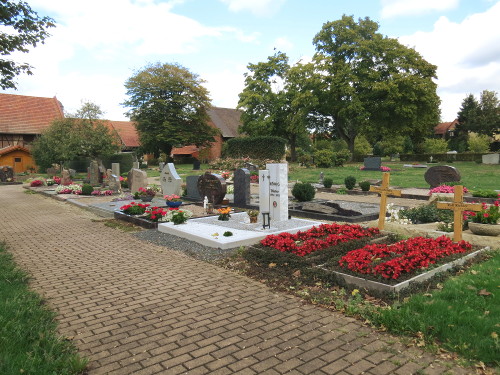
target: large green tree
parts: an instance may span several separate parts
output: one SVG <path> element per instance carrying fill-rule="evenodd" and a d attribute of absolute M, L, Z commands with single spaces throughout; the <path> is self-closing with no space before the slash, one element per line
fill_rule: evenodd
<path fill-rule="evenodd" d="M 439 120 L 439 108 L 440 100 L 436 93 L 437 86 L 433 80 L 436 76 L 436 67 L 426 61 L 413 49 L 400 44 L 396 39 L 388 38 L 377 32 L 379 25 L 368 18 L 360 19 L 356 22 L 353 17 L 344 15 L 341 20 L 325 23 L 313 41 L 317 51 L 314 60 L 320 84 L 315 89 L 320 104 L 319 111 L 328 121 L 324 121 L 318 131 L 340 138 L 346 141 L 352 154 L 356 137 L 361 134 L 370 135 L 376 134 L 385 137 L 395 133 L 404 134 L 411 134 L 414 140 L 423 139 Z"/>
<path fill-rule="evenodd" d="M 297 142 L 307 133 L 307 129 L 315 119 L 309 115 L 317 103 L 316 97 L 312 94 L 313 75 L 313 64 L 297 64 L 291 67 L 287 55 L 281 52 L 277 52 L 266 61 L 248 65 L 249 73 L 245 73 L 245 88 L 239 96 L 239 108 L 243 109 L 241 131 L 252 136 L 269 135 L 278 136 L 287 140 L 290 148 L 292 162 L 296 160 L 296 150 Z"/>
<path fill-rule="evenodd" d="M 88 101 L 82 105 L 75 115 L 70 115 L 65 118 L 55 120 L 34 142 L 32 146 L 32 154 L 37 164 L 42 168 L 46 168 L 54 164 L 59 164 L 63 165 L 67 162 L 79 157 L 84 157 L 99 161 L 104 157 L 112 155 L 120 150 L 120 140 L 116 133 L 111 130 L 105 124 L 101 117 L 103 113 L 97 105 Z"/>
<path fill-rule="evenodd" d="M 39 17 L 37 13 L 33 11 L 27 3 L 22 1 L 14 1 L 0 0 L 0 24 L 2 30 L 0 32 L 0 56 L 8 56 L 17 51 L 22 52 L 28 52 L 29 46 L 36 47 L 37 43 L 43 43 L 45 39 L 49 36 L 47 29 L 55 26 L 52 19 L 48 17 Z M 21 73 L 32 74 L 32 68 L 29 64 L 23 63 L 18 63 L 12 60 L 0 58 L 0 88 L 4 89 L 11 88 L 16 88 L 15 77 Z"/>
<path fill-rule="evenodd" d="M 152 153 L 158 156 L 160 152 L 169 155 L 173 146 L 194 144 L 200 147 L 206 146 L 213 141 L 217 131 L 208 125 L 209 118 L 207 112 L 210 107 L 209 93 L 203 85 L 204 81 L 187 69 L 177 64 L 165 64 L 157 63 L 148 65 L 128 79 L 125 84 L 129 98 L 122 105 L 131 108 L 126 114 L 135 122 L 139 133 L 142 151 L 146 153 Z"/>
<path fill-rule="evenodd" d="M 466 96 L 458 113 L 458 122 L 457 131 L 460 133 L 464 133 L 473 132 L 490 136 L 497 134 L 500 134 L 500 102 L 495 91 L 485 90 L 481 93 L 479 101 L 471 94 Z"/>

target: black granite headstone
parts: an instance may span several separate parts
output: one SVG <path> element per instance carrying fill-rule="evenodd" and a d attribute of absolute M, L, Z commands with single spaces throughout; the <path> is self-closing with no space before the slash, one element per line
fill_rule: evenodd
<path fill-rule="evenodd" d="M 243 168 L 237 169 L 234 173 L 234 204 L 237 206 L 245 206 L 250 204 L 250 170 Z"/>
<path fill-rule="evenodd" d="M 202 163 L 198 160 L 194 160 L 193 163 L 193 170 L 200 170 L 201 164 Z"/>
<path fill-rule="evenodd" d="M 186 198 L 192 200 L 201 200 L 205 197 L 201 197 L 198 190 L 198 180 L 200 176 L 187 176 L 186 179 L 186 189 L 187 193 Z"/>
<path fill-rule="evenodd" d="M 364 158 L 364 170 L 380 170 L 381 164 L 381 157 L 366 157 L 368 158 Z"/>

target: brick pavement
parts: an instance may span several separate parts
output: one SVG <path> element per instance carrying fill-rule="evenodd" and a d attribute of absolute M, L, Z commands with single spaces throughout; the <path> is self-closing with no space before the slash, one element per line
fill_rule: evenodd
<path fill-rule="evenodd" d="M 1 186 L 0 191 L 0 240 L 6 241 L 18 264 L 33 276 L 32 287 L 46 298 L 50 306 L 57 312 L 61 334 L 73 338 L 82 354 L 89 357 L 89 374 L 314 374 L 411 374 L 422 370 L 426 374 L 467 374 L 467 370 L 447 366 L 435 357 L 414 348 L 406 348 L 399 339 L 363 326 L 357 321 L 337 313 L 302 303 L 294 297 L 276 293 L 259 283 L 237 274 L 197 260 L 169 249 L 140 241 L 134 237 L 91 220 L 94 216 L 89 212 L 45 196 L 24 194 L 21 186 Z"/>

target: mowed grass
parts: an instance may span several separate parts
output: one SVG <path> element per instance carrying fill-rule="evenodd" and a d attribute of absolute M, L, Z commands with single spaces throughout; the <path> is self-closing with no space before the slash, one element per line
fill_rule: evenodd
<path fill-rule="evenodd" d="M 335 185 L 344 185 L 344 179 L 348 176 L 354 176 L 358 182 L 382 178 L 382 172 L 376 171 L 363 171 L 359 169 L 364 163 L 348 163 L 342 167 L 330 168 L 302 167 L 295 163 L 289 163 L 289 181 L 297 181 L 315 183 L 319 181 L 319 175 L 322 171 L 325 177 L 331 177 Z M 460 172 L 462 184 L 470 190 L 478 189 L 489 190 L 500 190 L 500 165 L 490 165 L 480 164 L 473 162 L 456 162 L 449 164 L 443 163 L 429 164 L 429 166 L 448 165 L 454 167 Z M 430 188 L 425 180 L 424 175 L 427 169 L 423 168 L 410 168 L 402 166 L 405 164 L 412 164 L 408 162 L 394 162 L 384 161 L 381 165 L 391 167 L 391 185 L 406 188 Z M 201 167 L 200 171 L 193 171 L 192 164 L 179 164 L 175 166 L 178 173 L 185 181 L 185 177 L 191 175 L 201 175 L 210 167 L 204 163 Z M 161 174 L 156 170 L 148 170 L 148 177 L 157 177 Z"/>
<path fill-rule="evenodd" d="M 446 349 L 458 353 L 462 356 L 471 360 L 477 360 L 496 366 L 500 366 L 500 250 L 496 250 L 490 259 L 482 263 L 474 265 L 462 274 L 453 277 L 444 282 L 441 289 L 435 290 L 427 293 L 414 295 L 401 305 L 395 305 L 390 309 L 382 310 L 372 318 L 378 323 L 383 325 L 393 332 L 408 334 L 415 337 L 423 342 L 432 343 L 436 341 Z"/>
<path fill-rule="evenodd" d="M 79 374 L 85 369 L 87 361 L 79 356 L 71 342 L 65 340 L 57 335 L 57 324 L 54 318 L 56 314 L 45 307 L 41 298 L 35 293 L 29 290 L 27 282 L 27 275 L 15 265 L 10 254 L 6 250 L 5 245 L 0 242 L 0 374 L 4 375 L 17 374 L 53 374 L 62 375 Z"/>

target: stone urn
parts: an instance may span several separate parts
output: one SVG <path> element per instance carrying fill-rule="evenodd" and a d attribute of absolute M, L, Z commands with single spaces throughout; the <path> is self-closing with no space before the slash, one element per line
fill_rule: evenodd
<path fill-rule="evenodd" d="M 141 196 L 139 197 L 142 202 L 150 202 L 152 201 L 154 197 L 152 196 L 147 195 L 145 196 Z"/>
<path fill-rule="evenodd" d="M 500 235 L 500 224 L 486 224 L 470 222 L 469 221 L 468 226 L 470 230 L 473 234 L 487 236 L 496 236 Z"/>

